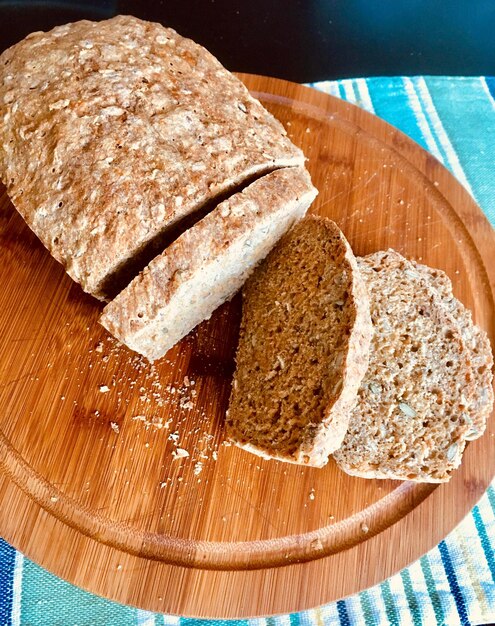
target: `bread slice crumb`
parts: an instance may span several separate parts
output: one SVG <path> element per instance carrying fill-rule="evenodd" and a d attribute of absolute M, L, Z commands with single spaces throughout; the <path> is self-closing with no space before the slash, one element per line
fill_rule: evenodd
<path fill-rule="evenodd" d="M 312 216 L 298 223 L 284 237 L 247 282 L 243 290 L 243 310 L 239 345 L 236 358 L 237 364 L 226 422 L 227 436 L 242 448 L 267 458 L 319 467 L 326 464 L 329 454 L 341 444 L 346 431 L 351 410 L 357 399 L 357 390 L 367 368 L 371 331 L 368 297 L 353 254 L 345 238 L 335 223 L 329 220 Z"/>
<path fill-rule="evenodd" d="M 390 249 L 357 260 L 368 289 L 374 330 L 368 370 L 359 390 L 358 403 L 353 412 L 343 444 L 333 455 L 340 468 L 352 475 L 370 478 L 383 478 L 424 482 L 446 482 L 459 465 L 471 428 L 470 408 L 476 395 L 477 384 L 471 357 L 457 322 L 444 305 L 438 293 L 412 263 Z"/>

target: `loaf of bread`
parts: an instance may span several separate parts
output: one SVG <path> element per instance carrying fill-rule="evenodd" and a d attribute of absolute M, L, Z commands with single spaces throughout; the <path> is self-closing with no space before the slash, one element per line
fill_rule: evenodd
<path fill-rule="evenodd" d="M 227 437 L 246 450 L 267 458 L 319 467 L 326 464 L 330 453 L 340 446 L 347 429 L 350 413 L 357 399 L 357 391 L 367 367 L 371 328 L 368 298 L 353 254 L 347 241 L 335 223 L 329 220 L 310 216 L 298 223 L 281 240 L 248 280 L 243 290 L 243 308 L 240 337 L 236 360 L 237 364 L 226 422 Z"/>
<path fill-rule="evenodd" d="M 45 246 L 84 290 L 103 300 L 113 297 L 163 248 L 162 240 L 182 219 L 252 178 L 281 167 L 304 165 L 303 153 L 288 140 L 283 126 L 250 95 L 243 84 L 202 47 L 167 28 L 127 15 L 100 22 L 83 21 L 32 34 L 0 55 L 0 176 L 14 205 Z"/>
<path fill-rule="evenodd" d="M 386 478 L 430 482 L 445 482 L 459 464 L 467 441 L 482 432 L 483 426 L 479 424 L 473 429 L 473 408 L 478 400 L 481 377 L 475 370 L 475 359 L 466 342 L 465 321 L 459 322 L 460 313 L 446 303 L 439 291 L 446 289 L 425 270 L 420 270 L 393 250 L 372 254 L 357 261 L 368 288 L 374 333 L 370 351 L 370 363 L 358 393 L 358 402 L 351 416 L 348 430 L 341 448 L 333 454 L 340 468 L 350 474 L 370 478 Z"/>
<path fill-rule="evenodd" d="M 297 220 L 303 217 L 317 193 L 306 170 L 302 168 L 284 168 L 266 175 L 223 202 L 199 222 L 190 228 L 149 264 L 143 272 L 131 282 L 129 286 L 105 307 L 100 321 L 113 335 L 132 349 L 144 355 L 151 361 L 159 358 L 193 328 L 239 290 L 257 263 L 264 258 L 282 235 Z"/>

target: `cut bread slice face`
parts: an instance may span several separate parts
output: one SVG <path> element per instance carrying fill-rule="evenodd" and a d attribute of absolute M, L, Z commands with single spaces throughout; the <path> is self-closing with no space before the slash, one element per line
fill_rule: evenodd
<path fill-rule="evenodd" d="M 236 369 L 226 422 L 226 436 L 240 447 L 265 458 L 318 467 L 326 465 L 330 453 L 340 446 L 346 432 L 350 413 L 356 401 L 358 388 L 367 368 L 371 329 L 368 297 L 349 244 L 336 224 L 328 219 L 308 216 L 287 233 L 248 280 L 243 290 L 243 307 L 240 337 L 236 360 Z"/>
<path fill-rule="evenodd" d="M 473 400 L 469 407 L 470 416 L 472 421 L 471 432 L 466 438 L 472 440 L 478 438 L 485 432 L 486 422 L 493 409 L 494 401 L 492 367 L 493 369 L 493 356 L 489 339 L 485 331 L 474 324 L 471 312 L 453 295 L 452 284 L 446 272 L 413 262 L 417 270 L 426 278 L 439 294 L 443 303 L 457 322 L 461 331 L 462 336 L 470 353 L 476 382 L 476 388 Z"/>
<path fill-rule="evenodd" d="M 106 306 L 100 319 L 101 324 L 119 340 L 151 361 L 161 358 L 169 349 L 224 302 L 232 297 L 241 287 L 258 262 L 266 256 L 279 239 L 295 221 L 301 220 L 317 193 L 305 168 L 284 168 L 266 175 L 220 204 L 210 213 L 184 233 L 161 254 L 154 259 L 115 299 Z"/>
<path fill-rule="evenodd" d="M 162 239 L 180 220 L 248 181 L 280 167 L 304 165 L 304 155 L 288 138 L 282 125 L 251 96 L 242 82 L 224 68 L 207 50 L 171 29 L 130 16 L 119 16 L 100 22 L 81 21 L 30 35 L 0 56 L 0 176 L 16 209 L 50 252 L 84 290 L 101 299 L 111 299 L 123 282 L 143 268 L 155 255 Z"/>
<path fill-rule="evenodd" d="M 358 402 L 353 412 L 343 444 L 333 455 L 339 467 L 349 474 L 370 478 L 384 478 L 425 482 L 445 482 L 460 464 L 464 448 L 471 432 L 470 408 L 476 396 L 477 382 L 474 374 L 472 359 L 457 321 L 449 312 L 429 280 L 418 272 L 412 263 L 393 250 L 373 254 L 357 260 L 368 289 L 374 331 L 368 370 L 359 390 Z"/>

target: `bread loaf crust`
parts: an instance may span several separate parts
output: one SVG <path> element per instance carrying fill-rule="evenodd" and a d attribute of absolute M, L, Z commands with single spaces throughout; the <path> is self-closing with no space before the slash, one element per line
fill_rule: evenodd
<path fill-rule="evenodd" d="M 126 15 L 99 22 L 83 21 L 32 34 L 0 55 L 0 176 L 15 207 L 42 242 L 84 290 L 101 299 L 106 298 L 104 283 L 155 237 L 220 194 L 230 191 L 247 179 L 279 167 L 304 164 L 303 153 L 290 142 L 282 125 L 248 94 L 246 87 L 202 47 L 168 28 Z"/>
<path fill-rule="evenodd" d="M 306 170 L 302 168 L 285 168 L 268 174 L 218 205 L 213 211 L 184 233 L 161 254 L 154 259 L 104 310 L 100 320 L 101 324 L 122 342 L 152 361 L 162 357 L 172 346 L 223 303 L 237 292 L 259 261 L 264 258 L 282 235 L 295 221 L 302 218 L 317 193 Z"/>

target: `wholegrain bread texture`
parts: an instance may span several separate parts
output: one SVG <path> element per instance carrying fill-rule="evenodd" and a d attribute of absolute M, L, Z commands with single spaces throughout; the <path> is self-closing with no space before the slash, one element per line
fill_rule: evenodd
<path fill-rule="evenodd" d="M 265 257 L 278 240 L 295 221 L 303 217 L 317 193 L 306 170 L 302 168 L 285 168 L 266 175 L 220 204 L 210 213 L 182 235 L 159 256 L 155 258 L 139 276 L 104 309 L 100 322 L 112 334 L 132 349 L 142 354 L 152 361 L 161 357 L 185 335 L 239 290 L 256 264 Z"/>
<path fill-rule="evenodd" d="M 476 439 L 484 433 L 486 426 L 486 422 L 492 411 L 494 403 L 493 382 L 493 356 L 489 339 L 485 331 L 474 324 L 471 312 L 453 295 L 452 284 L 446 273 L 441 270 L 432 268 L 414 262 L 417 271 L 423 275 L 438 292 L 443 303 L 459 325 L 460 330 L 471 357 L 476 385 L 473 401 L 469 406 L 469 412 L 472 422 L 471 430 L 467 439 Z"/>
<path fill-rule="evenodd" d="M 444 305 L 439 295 L 409 261 L 393 250 L 389 250 L 358 259 L 358 265 L 368 288 L 374 332 L 370 353 L 369 367 L 358 393 L 358 402 L 352 414 L 348 430 L 341 448 L 333 454 L 340 468 L 350 474 L 370 478 L 383 478 L 429 482 L 445 482 L 461 461 L 463 451 L 471 432 L 470 407 L 476 395 L 476 384 L 471 357 L 457 322 Z"/>
<path fill-rule="evenodd" d="M 303 153 L 290 142 L 282 125 L 251 96 L 241 82 L 229 72 L 205 49 L 171 29 L 126 15 L 99 22 L 83 21 L 32 34 L 0 55 L 0 176 L 15 207 L 52 254 L 86 291 L 104 300 L 109 279 L 150 242 L 188 214 L 255 175 L 259 175 L 279 167 L 304 164 Z"/>
<path fill-rule="evenodd" d="M 266 458 L 319 467 L 326 465 L 330 453 L 340 445 L 347 429 L 350 412 L 356 401 L 358 388 L 367 368 L 371 329 L 368 298 L 349 244 L 335 223 L 329 220 L 310 216 L 295 225 L 251 276 L 243 290 L 243 309 L 240 338 L 236 359 L 237 364 L 226 422 L 226 436 L 242 448 Z"/>

